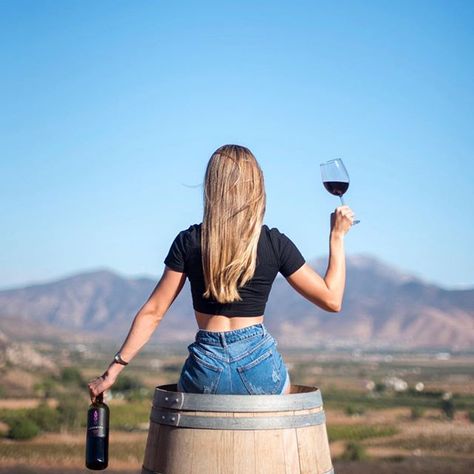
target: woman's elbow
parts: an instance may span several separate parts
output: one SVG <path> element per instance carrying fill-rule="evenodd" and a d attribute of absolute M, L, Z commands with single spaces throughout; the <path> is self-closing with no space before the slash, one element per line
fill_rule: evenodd
<path fill-rule="evenodd" d="M 339 313 L 341 311 L 342 307 L 342 301 L 336 300 L 331 300 L 333 299 L 329 300 L 325 300 L 323 308 L 324 309 L 329 312 L 335 313 Z"/>
<path fill-rule="evenodd" d="M 333 313 L 338 313 L 342 310 L 342 306 L 341 302 L 330 300 L 322 300 L 318 299 L 316 300 L 311 300 L 314 305 L 324 310 L 325 311 Z"/>

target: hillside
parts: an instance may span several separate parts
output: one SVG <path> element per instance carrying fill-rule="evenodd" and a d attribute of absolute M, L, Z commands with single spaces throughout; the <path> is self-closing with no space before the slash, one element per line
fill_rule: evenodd
<path fill-rule="evenodd" d="M 372 257 L 358 255 L 347 258 L 347 280 L 343 311 L 335 314 L 322 311 L 304 299 L 279 275 L 274 283 L 266 309 L 266 326 L 283 345 L 309 347 L 315 344 L 324 344 L 329 346 L 426 348 L 460 350 L 473 348 L 474 344 L 474 290 L 447 290 L 402 273 Z M 158 280 L 143 278 L 135 279 L 127 278 L 107 269 L 101 269 L 45 283 L 0 291 L 0 329 L 7 333 L 12 333 L 12 318 L 20 323 L 14 332 L 18 338 L 25 331 L 23 339 L 46 333 L 61 339 L 72 333 L 78 335 L 84 332 L 102 337 L 121 339 L 126 335 L 131 321 L 152 291 Z M 193 339 L 195 325 L 188 281 L 157 330 L 157 340 L 186 341 Z M 325 268 L 323 258 L 309 262 L 321 275 Z"/>

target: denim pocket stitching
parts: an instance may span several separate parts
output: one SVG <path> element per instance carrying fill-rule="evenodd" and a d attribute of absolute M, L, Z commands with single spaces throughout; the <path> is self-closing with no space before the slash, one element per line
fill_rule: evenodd
<path fill-rule="evenodd" d="M 223 368 L 214 366 L 201 359 L 195 354 L 191 352 L 190 354 L 191 362 L 206 368 L 213 371 L 215 374 L 212 378 L 211 384 L 208 386 L 209 390 L 206 390 L 206 386 L 200 382 L 196 383 L 196 381 L 188 374 L 187 378 L 188 378 L 193 387 L 198 388 L 199 392 L 197 393 L 204 393 L 211 394 L 215 393 L 220 380 L 221 376 L 223 372 Z M 185 392 L 187 383 L 185 379 L 183 381 L 181 376 L 181 385 Z M 192 389 L 191 392 L 195 392 Z"/>
<path fill-rule="evenodd" d="M 274 387 L 268 392 L 271 394 L 275 394 L 279 392 L 281 383 L 281 378 L 277 371 L 272 349 L 269 350 L 254 360 L 244 366 L 238 367 L 237 366 L 237 370 L 240 376 L 242 381 L 250 394 L 256 393 L 250 381 L 246 378 L 245 372 L 254 367 L 261 362 L 271 357 L 272 370 L 276 373 L 277 381 L 274 380 Z"/>
<path fill-rule="evenodd" d="M 271 335 L 268 334 L 266 337 L 259 342 L 253 347 L 247 351 L 244 352 L 240 354 L 236 357 L 232 359 L 232 363 L 240 360 L 248 356 L 257 350 L 261 348 L 261 346 L 270 341 L 273 339 Z"/>
<path fill-rule="evenodd" d="M 243 335 L 239 336 L 235 341 L 232 342 L 236 342 L 245 341 L 251 338 L 260 337 L 264 336 L 262 332 L 258 332 L 256 333 L 252 333 L 247 335 Z"/>
<path fill-rule="evenodd" d="M 195 352 L 190 352 L 190 355 L 200 364 L 201 364 L 207 368 L 220 373 L 224 370 L 223 369 L 222 367 L 215 366 L 206 361 L 198 356 Z"/>
<path fill-rule="evenodd" d="M 188 346 L 188 350 L 190 354 L 192 352 L 190 348 L 193 347 L 195 351 L 203 357 L 208 357 L 212 359 L 221 361 L 222 362 L 229 363 L 229 359 L 226 357 L 220 356 L 220 355 L 203 348 L 202 345 L 197 342 L 194 342 Z"/>
<path fill-rule="evenodd" d="M 262 361 L 272 356 L 272 351 L 270 348 L 269 350 L 262 354 L 262 355 L 243 366 L 237 367 L 238 372 L 242 372 L 250 369 L 257 365 Z"/>
<path fill-rule="evenodd" d="M 195 345 L 194 348 L 195 352 L 198 353 L 203 356 L 206 356 L 212 359 L 221 361 L 227 363 L 228 363 L 228 358 L 219 355 L 212 352 L 208 351 L 201 346 L 199 345 Z M 189 353 L 194 353 L 190 349 Z"/>

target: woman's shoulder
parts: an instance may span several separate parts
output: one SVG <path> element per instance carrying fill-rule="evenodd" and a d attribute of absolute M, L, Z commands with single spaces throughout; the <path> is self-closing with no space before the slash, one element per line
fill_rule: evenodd
<path fill-rule="evenodd" d="M 198 223 L 200 224 L 193 224 L 188 227 L 185 231 L 191 234 L 194 234 L 200 232 L 202 223 Z"/>
<path fill-rule="evenodd" d="M 276 227 L 270 228 L 268 226 L 264 226 L 266 232 L 271 245 L 278 259 L 279 265 L 279 270 L 282 275 L 286 277 L 302 266 L 305 262 L 304 256 L 302 254 L 291 238 L 284 233 L 280 231 L 280 229 Z"/>
<path fill-rule="evenodd" d="M 192 224 L 188 227 L 184 229 L 183 229 L 178 233 L 186 234 L 190 234 L 199 232 L 201 228 L 201 223 L 197 224 Z"/>
<path fill-rule="evenodd" d="M 281 231 L 279 227 L 270 227 L 267 225 L 265 223 L 262 227 L 265 234 L 267 238 L 271 243 L 274 247 L 280 251 L 284 248 L 288 246 L 288 244 L 293 242 L 288 235 Z"/>
<path fill-rule="evenodd" d="M 181 230 L 178 234 L 183 241 L 188 244 L 192 244 L 199 240 L 201 229 L 201 223 L 198 224 L 193 224 L 188 227 L 188 228 Z"/>
<path fill-rule="evenodd" d="M 266 235 L 267 234 L 270 238 L 280 238 L 283 234 L 279 229 L 278 227 L 271 227 L 266 224 L 262 224 L 262 229 Z"/>
<path fill-rule="evenodd" d="M 275 250 L 280 251 L 281 247 L 283 246 L 283 242 L 286 237 L 284 233 L 280 231 L 280 228 L 276 227 L 271 227 L 266 224 L 262 224 L 262 232 L 265 238 L 272 246 Z"/>

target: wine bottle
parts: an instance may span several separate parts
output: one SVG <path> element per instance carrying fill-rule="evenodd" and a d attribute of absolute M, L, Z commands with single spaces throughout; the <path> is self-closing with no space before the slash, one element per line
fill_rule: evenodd
<path fill-rule="evenodd" d="M 101 394 L 96 399 L 96 401 L 89 406 L 87 414 L 86 456 L 86 468 L 93 470 L 102 470 L 107 468 L 108 464 L 109 421 L 109 407 L 103 401 L 103 395 Z"/>

